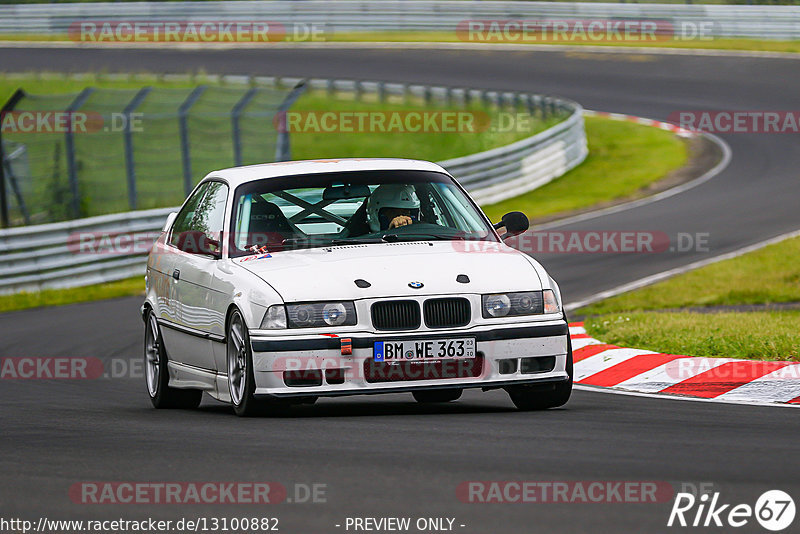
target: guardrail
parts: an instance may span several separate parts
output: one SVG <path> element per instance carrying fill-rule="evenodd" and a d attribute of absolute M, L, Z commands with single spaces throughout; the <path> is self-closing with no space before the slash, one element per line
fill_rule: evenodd
<path fill-rule="evenodd" d="M 471 19 L 518 19 L 555 20 L 623 19 L 667 21 L 677 27 L 687 24 L 711 23 L 707 30 L 712 37 L 740 37 L 790 39 L 800 38 L 800 6 L 759 6 L 625 3 L 577 3 L 560 2 L 427 0 L 387 1 L 340 1 L 312 0 L 274 1 L 227 2 L 215 1 L 203 2 L 32 4 L 0 5 L 0 33 L 66 34 L 73 23 L 87 21 L 267 21 L 285 24 L 324 26 L 329 31 L 431 30 L 455 32 L 459 23 Z"/>
<path fill-rule="evenodd" d="M 499 106 L 520 106 L 541 117 L 562 114 L 566 119 L 547 130 L 506 146 L 439 163 L 461 182 L 477 202 L 487 205 L 534 189 L 560 176 L 583 161 L 588 153 L 581 106 L 571 101 L 541 95 L 365 81 L 312 79 L 307 81 L 311 87 L 332 92 L 351 92 L 357 95 L 372 93 L 377 100 L 392 95 L 413 96 L 453 103 L 478 99 Z M 170 212 L 176 207 L 100 216 L 64 222 L 0 230 L 0 294 L 56 288 L 74 287 L 122 279 L 144 273 L 144 258 Z M 259 82 L 291 87 L 303 80 L 294 78 L 260 78 Z"/>

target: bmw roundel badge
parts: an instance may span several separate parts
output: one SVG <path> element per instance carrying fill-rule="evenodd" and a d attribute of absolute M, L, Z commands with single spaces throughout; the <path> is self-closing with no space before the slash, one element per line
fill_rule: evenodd
<path fill-rule="evenodd" d="M 414 281 L 415 282 L 411 282 L 407 285 L 410 287 L 416 289 L 422 288 L 424 284 L 422 282 Z"/>

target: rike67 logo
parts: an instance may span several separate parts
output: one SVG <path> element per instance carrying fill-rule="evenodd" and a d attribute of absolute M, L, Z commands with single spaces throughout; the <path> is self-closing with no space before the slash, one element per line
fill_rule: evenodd
<path fill-rule="evenodd" d="M 776 532 L 784 530 L 792 524 L 796 513 L 795 504 L 791 496 L 780 490 L 770 490 L 760 495 L 754 506 L 744 503 L 736 504 L 722 503 L 719 491 L 712 494 L 704 493 L 697 497 L 691 493 L 678 492 L 666 526 L 693 527 L 727 527 L 738 528 L 752 523 L 753 519 L 765 529 Z"/>

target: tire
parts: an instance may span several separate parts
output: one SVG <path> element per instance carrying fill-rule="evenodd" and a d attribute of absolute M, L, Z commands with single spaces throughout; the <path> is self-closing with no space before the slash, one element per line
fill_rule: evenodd
<path fill-rule="evenodd" d="M 573 358 L 571 340 L 568 334 L 567 339 L 568 350 L 567 355 L 566 370 L 569 376 L 568 381 L 558 383 L 554 385 L 547 384 L 537 385 L 524 385 L 507 387 L 506 390 L 514 405 L 520 410 L 524 411 L 543 410 L 562 406 L 567 403 L 571 395 L 573 380 Z"/>
<path fill-rule="evenodd" d="M 463 393 L 463 389 L 451 388 L 453 389 L 429 390 L 421 390 L 412 392 L 413 397 L 417 402 L 425 404 L 434 403 L 444 403 L 454 401 L 459 399 Z"/>
<path fill-rule="evenodd" d="M 169 387 L 168 360 L 167 355 L 156 317 L 153 311 L 149 309 L 145 323 L 144 357 L 145 381 L 151 402 L 156 409 L 195 409 L 201 404 L 203 390 L 173 388 Z"/>
<path fill-rule="evenodd" d="M 266 399 L 257 399 L 254 395 L 256 389 L 253 370 L 252 350 L 249 339 L 249 334 L 240 310 L 234 310 L 231 314 L 228 322 L 226 355 L 229 390 L 234 411 L 239 417 L 248 417 L 275 414 L 283 408 L 288 407 L 288 403 Z"/>

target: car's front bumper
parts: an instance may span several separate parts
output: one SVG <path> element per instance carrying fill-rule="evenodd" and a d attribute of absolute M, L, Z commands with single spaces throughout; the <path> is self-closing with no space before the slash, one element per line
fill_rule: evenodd
<path fill-rule="evenodd" d="M 354 332 L 339 336 L 325 335 L 266 335 L 262 332 L 252 332 L 253 366 L 257 395 L 284 397 L 330 396 L 385 393 L 444 388 L 497 388 L 520 384 L 552 384 L 568 380 L 567 365 L 568 327 L 564 320 L 522 323 L 502 327 L 484 326 L 448 331 L 427 331 L 375 333 L 371 332 Z M 374 361 L 373 346 L 376 341 L 433 340 L 471 338 L 476 340 L 477 359 L 440 362 L 382 364 Z M 352 347 L 352 354 L 343 354 L 348 344 Z"/>

